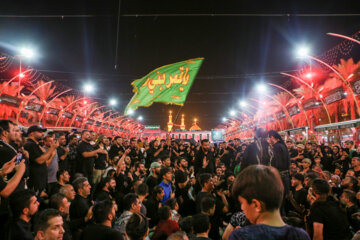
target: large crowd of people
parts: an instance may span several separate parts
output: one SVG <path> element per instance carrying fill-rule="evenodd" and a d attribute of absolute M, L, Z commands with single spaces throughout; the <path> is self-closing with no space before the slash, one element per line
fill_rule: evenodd
<path fill-rule="evenodd" d="M 276 131 L 257 128 L 253 142 L 244 142 L 239 138 L 216 144 L 206 139 L 197 142 L 171 138 L 151 140 L 135 138 L 109 137 L 86 130 L 79 132 L 53 132 L 37 126 L 30 126 L 24 134 L 16 124 L 8 120 L 0 120 L 0 239 L 87 239 L 91 240 L 110 239 L 132 240 L 151 239 L 155 240 L 220 239 L 316 239 L 360 239 L 360 195 L 358 191 L 360 172 L 360 154 L 353 141 L 347 141 L 342 145 L 330 143 L 324 144 L 308 141 L 298 142 L 290 137 L 283 139 Z"/>

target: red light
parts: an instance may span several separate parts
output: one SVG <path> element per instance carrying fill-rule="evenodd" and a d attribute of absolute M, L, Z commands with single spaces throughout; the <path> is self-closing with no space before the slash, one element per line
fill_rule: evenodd
<path fill-rule="evenodd" d="M 323 95 L 321 94 L 319 95 L 322 100 L 323 96 Z"/>
<path fill-rule="evenodd" d="M 86 99 L 85 101 L 84 99 L 83 104 L 87 104 L 88 103 Z"/>
<path fill-rule="evenodd" d="M 24 78 L 25 76 L 25 74 L 24 73 L 20 73 L 19 76 L 19 78 Z"/>

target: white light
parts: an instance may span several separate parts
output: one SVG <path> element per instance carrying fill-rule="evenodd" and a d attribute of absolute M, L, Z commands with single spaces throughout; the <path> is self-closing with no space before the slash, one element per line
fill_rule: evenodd
<path fill-rule="evenodd" d="M 222 119 L 223 122 L 226 122 L 227 120 L 226 116 L 225 118 L 224 116 Z"/>
<path fill-rule="evenodd" d="M 110 99 L 109 103 L 111 106 L 115 106 L 117 104 L 117 100 L 115 99 Z"/>
<path fill-rule="evenodd" d="M 89 93 L 95 92 L 94 91 L 95 89 L 93 85 L 88 83 L 89 84 L 85 84 L 83 88 L 84 92 Z"/>
<path fill-rule="evenodd" d="M 141 117 L 140 115 L 137 119 L 138 121 L 142 121 L 143 119 L 142 115 Z"/>
<path fill-rule="evenodd" d="M 32 49 L 28 48 L 24 48 L 26 47 L 22 48 L 21 47 L 20 54 L 20 55 L 27 58 L 31 58 L 34 57 L 34 51 Z"/>
<path fill-rule="evenodd" d="M 134 114 L 134 110 L 130 109 L 128 111 L 128 115 L 130 115 Z"/>
<path fill-rule="evenodd" d="M 310 52 L 310 51 L 309 47 L 305 46 L 300 46 L 296 51 L 296 56 L 300 58 L 304 58 L 308 56 L 309 56 Z"/>
<path fill-rule="evenodd" d="M 235 116 L 236 114 L 237 113 L 233 110 L 230 110 L 229 114 L 231 115 L 229 116 Z"/>
<path fill-rule="evenodd" d="M 257 90 L 262 93 L 266 92 L 267 90 L 267 88 L 265 84 L 258 84 L 257 86 Z"/>
<path fill-rule="evenodd" d="M 239 103 L 240 106 L 242 107 L 246 107 L 247 106 L 247 102 L 243 100 L 242 99 Z"/>

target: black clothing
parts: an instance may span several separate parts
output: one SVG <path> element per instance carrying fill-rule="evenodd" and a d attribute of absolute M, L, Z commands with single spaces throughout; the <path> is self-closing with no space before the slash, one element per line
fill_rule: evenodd
<path fill-rule="evenodd" d="M 154 154 L 159 150 L 154 148 L 155 147 L 150 147 L 146 152 L 145 167 L 148 169 L 150 169 L 151 162 L 152 163 L 155 159 L 156 158 L 160 156 L 156 156 L 155 158 Z"/>
<path fill-rule="evenodd" d="M 82 153 L 86 152 L 90 152 L 94 151 L 94 150 L 93 146 L 90 143 L 83 141 L 81 142 L 80 142 L 77 148 L 78 158 L 77 168 L 78 170 L 77 171 L 81 173 L 90 180 L 88 181 L 91 182 L 92 182 L 92 178 L 93 170 L 95 159 L 97 157 L 88 157 L 86 158 L 82 156 Z"/>
<path fill-rule="evenodd" d="M 197 153 L 196 152 L 194 166 L 195 173 L 196 175 L 200 173 L 215 173 L 215 162 L 213 152 L 210 151 L 210 150 L 206 153 L 204 152 L 202 148 L 201 147 Z M 206 168 L 203 168 L 203 160 L 206 155 L 206 159 L 208 162 L 208 166 L 207 164 Z"/>
<path fill-rule="evenodd" d="M 185 186 L 184 188 L 180 188 L 179 183 L 184 183 L 187 181 L 188 175 L 187 173 L 182 171 L 182 170 L 179 169 L 175 171 L 175 183 L 176 187 L 175 194 L 176 198 L 180 197 L 180 195 L 183 199 L 187 199 L 188 197 L 188 193 L 189 185 Z"/>
<path fill-rule="evenodd" d="M 279 170 L 279 172 L 289 170 L 290 166 L 290 162 L 289 153 L 287 148 L 285 144 L 279 141 L 274 144 L 272 149 L 273 155 L 273 156 L 271 159 L 271 165 Z"/>
<path fill-rule="evenodd" d="M 96 199 L 96 202 L 107 200 L 110 200 L 111 202 L 112 198 L 112 197 L 110 193 L 106 191 L 102 190 L 98 192 L 95 199 Z"/>
<path fill-rule="evenodd" d="M 123 235 L 118 231 L 107 226 L 106 226 L 99 224 L 92 224 L 85 228 L 84 231 L 81 236 L 81 239 L 88 240 L 123 240 Z"/>
<path fill-rule="evenodd" d="M 51 187 L 51 191 L 49 191 L 49 197 L 57 193 L 59 193 L 59 191 L 62 186 L 63 185 L 61 185 L 57 182 Z"/>
<path fill-rule="evenodd" d="M 65 232 L 63 236 L 63 240 L 72 240 L 71 224 L 69 221 L 68 222 L 64 216 L 63 219 L 63 227 L 65 231 Z"/>
<path fill-rule="evenodd" d="M 46 162 L 39 164 L 35 160 L 45 153 L 43 151 L 37 143 L 31 139 L 28 139 L 26 143 L 24 144 L 24 148 L 29 154 L 29 189 L 32 189 L 39 194 L 47 187 L 48 180 L 48 176 Z"/>
<path fill-rule="evenodd" d="M 157 225 L 158 221 L 159 221 L 158 214 L 159 204 L 162 202 L 156 200 L 155 197 L 151 196 L 149 199 L 143 202 L 147 210 L 147 214 L 146 217 L 150 218 L 149 223 L 149 228 L 152 228 Z"/>
<path fill-rule="evenodd" d="M 319 201 L 315 201 L 310 209 L 310 213 L 309 220 L 310 228 L 313 233 L 313 222 L 323 223 L 323 233 L 324 239 L 335 240 L 345 239 L 349 239 L 349 227 L 346 216 L 340 208 L 337 203 L 333 198 L 329 197 L 326 201 L 323 202 Z"/>
<path fill-rule="evenodd" d="M 265 165 L 269 165 L 270 160 L 269 149 L 269 145 L 267 141 L 259 139 L 254 142 L 248 145 L 244 152 L 243 159 L 242 164 L 241 162 L 241 167 L 240 171 L 244 170 L 247 166 L 260 164 Z"/>
<path fill-rule="evenodd" d="M 116 156 L 119 156 L 119 153 L 120 151 L 124 153 L 125 152 L 125 148 L 123 146 L 119 146 L 119 147 L 115 144 L 111 146 L 109 153 L 109 158 L 111 159 Z"/>
<path fill-rule="evenodd" d="M 131 187 L 131 179 L 125 174 L 120 173 L 120 174 L 115 177 L 116 183 L 116 191 L 124 194 L 124 195 L 128 193 Z"/>
<path fill-rule="evenodd" d="M 72 223 L 71 226 L 74 230 L 78 230 L 84 228 L 85 224 L 85 220 L 84 219 L 87 214 L 89 209 L 92 205 L 89 199 L 84 198 L 81 196 L 77 194 L 75 198 L 71 203 L 69 212 L 70 214 L 70 218 Z M 73 223 L 77 222 L 76 223 L 76 224 Z"/>
<path fill-rule="evenodd" d="M 287 151 L 289 151 L 290 158 L 294 158 L 298 156 L 298 150 L 294 148 L 291 148 Z"/>
<path fill-rule="evenodd" d="M 148 186 L 149 190 L 149 194 L 151 195 L 155 186 L 159 185 L 160 181 L 161 182 L 159 178 L 155 178 L 152 174 L 151 176 L 148 176 L 145 181 L 145 182 Z"/>
<path fill-rule="evenodd" d="M 360 221 L 352 217 L 352 214 L 359 212 L 359 209 L 357 205 L 353 205 L 352 207 L 347 207 L 346 210 L 347 218 L 349 223 L 351 227 L 353 232 L 355 233 L 356 232 L 360 229 Z"/>
<path fill-rule="evenodd" d="M 134 164 L 139 161 L 143 159 L 143 155 L 141 151 L 139 150 L 134 149 L 136 148 L 131 148 L 131 152 L 128 155 L 131 159 L 132 164 Z"/>
<path fill-rule="evenodd" d="M 21 219 L 17 219 L 14 224 L 13 222 L 10 226 L 10 231 L 8 237 L 8 239 L 13 240 L 33 240 L 34 238 L 34 237 L 31 230 L 32 226 L 31 222 L 25 222 L 25 221 Z"/>
<path fill-rule="evenodd" d="M 61 146 L 60 145 L 57 149 L 57 152 L 59 160 L 59 170 L 65 170 L 69 171 L 69 161 L 67 156 L 64 160 L 61 160 L 61 157 L 66 153 L 65 149 Z"/>
<path fill-rule="evenodd" d="M 106 168 L 107 155 L 102 153 L 98 153 L 98 157 L 95 160 L 94 168 L 98 170 L 105 170 Z M 94 149 L 95 150 L 100 148 L 99 146 L 95 146 Z"/>

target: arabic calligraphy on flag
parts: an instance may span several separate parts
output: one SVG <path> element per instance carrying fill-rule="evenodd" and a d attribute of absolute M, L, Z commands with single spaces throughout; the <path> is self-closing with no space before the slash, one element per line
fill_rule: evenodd
<path fill-rule="evenodd" d="M 126 116 L 130 110 L 135 110 L 141 106 L 148 107 L 154 102 L 161 102 L 169 104 L 183 105 L 190 89 L 203 61 L 203 58 L 196 58 L 160 67 L 154 70 L 142 78 L 134 81 L 132 83 L 134 95 L 124 111 Z"/>

